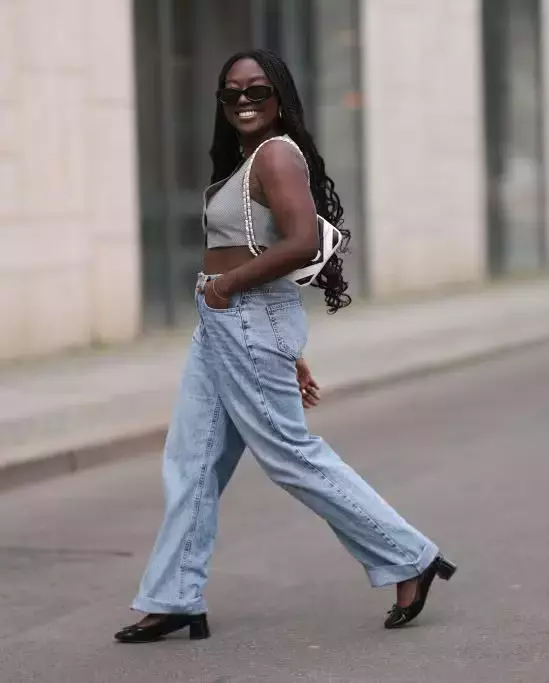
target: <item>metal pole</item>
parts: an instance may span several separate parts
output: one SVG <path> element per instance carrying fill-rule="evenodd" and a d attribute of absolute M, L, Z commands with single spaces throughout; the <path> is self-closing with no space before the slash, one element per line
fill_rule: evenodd
<path fill-rule="evenodd" d="M 173 0 L 157 0 L 160 52 L 161 115 L 162 128 L 159 132 L 161 141 L 163 180 L 165 199 L 165 214 L 166 320 L 167 325 L 174 326 L 176 322 L 177 273 L 176 269 L 177 227 L 175 219 L 174 202 L 177 189 L 174 151 L 175 147 L 174 102 L 172 76 L 172 28 L 171 21 Z"/>

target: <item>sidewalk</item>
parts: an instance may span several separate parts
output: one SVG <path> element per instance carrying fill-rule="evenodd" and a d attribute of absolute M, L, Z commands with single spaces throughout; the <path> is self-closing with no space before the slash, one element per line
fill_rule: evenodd
<path fill-rule="evenodd" d="M 117 457 L 146 452 L 161 447 L 187 349 L 188 331 L 144 338 L 134 344 L 102 351 L 87 351 L 25 363 L 0 366 L 0 489 L 26 481 L 71 471 Z M 327 399 L 341 391 L 360 390 L 372 385 L 438 369 L 540 341 L 549 340 L 549 280 L 493 286 L 484 290 L 418 302 L 383 305 L 356 305 L 334 317 L 319 313 L 312 315 L 310 339 L 306 355 Z"/>

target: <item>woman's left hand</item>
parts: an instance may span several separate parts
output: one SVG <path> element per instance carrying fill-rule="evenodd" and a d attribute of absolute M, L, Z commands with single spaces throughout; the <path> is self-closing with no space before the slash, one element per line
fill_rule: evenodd
<path fill-rule="evenodd" d="M 319 385 L 316 383 L 306 362 L 302 357 L 296 363 L 296 368 L 297 378 L 302 398 L 302 402 L 306 410 L 315 407 L 319 404 L 321 398 Z"/>
<path fill-rule="evenodd" d="M 220 310 L 225 310 L 229 308 L 230 304 L 230 298 L 226 298 L 218 294 L 218 287 L 214 285 L 215 280 L 209 280 L 204 287 L 205 304 L 210 308 Z"/>

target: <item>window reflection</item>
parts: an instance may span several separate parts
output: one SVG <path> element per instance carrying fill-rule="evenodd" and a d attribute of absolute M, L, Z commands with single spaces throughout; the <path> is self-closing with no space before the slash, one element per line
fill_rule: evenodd
<path fill-rule="evenodd" d="M 348 223 L 354 232 L 354 254 L 361 254 L 360 167 L 360 144 L 358 74 L 357 0 L 292 0 L 134 0 L 142 240 L 143 287 L 146 325 L 185 324 L 191 315 L 195 275 L 200 266 L 203 241 L 201 225 L 202 190 L 209 181 L 211 166 L 208 153 L 212 139 L 218 70 L 230 54 L 255 44 L 270 48 L 282 55 L 290 65 L 304 103 L 308 125 L 313 132 L 343 201 Z M 358 265 L 351 260 L 350 278 L 356 283 Z"/>
<path fill-rule="evenodd" d="M 484 0 L 485 105 L 487 150 L 488 192 L 488 235 L 490 266 L 494 274 L 514 273 L 539 269 L 544 266 L 544 178 L 542 120 L 541 46 L 540 35 L 541 11 L 539 0 Z"/>

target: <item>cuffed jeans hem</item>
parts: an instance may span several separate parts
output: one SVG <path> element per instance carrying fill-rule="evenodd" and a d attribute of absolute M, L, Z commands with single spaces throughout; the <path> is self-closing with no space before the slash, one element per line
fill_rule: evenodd
<path fill-rule="evenodd" d="M 207 612 L 207 607 L 204 601 L 195 602 L 192 606 L 186 606 L 174 604 L 170 604 L 159 602 L 143 596 L 137 596 L 133 602 L 131 608 L 140 612 L 156 614 L 187 614 L 191 615 L 196 614 L 203 614 Z"/>
<path fill-rule="evenodd" d="M 414 578 L 421 574 L 434 560 L 439 552 L 438 547 L 433 544 L 427 544 L 416 562 L 402 565 L 389 565 L 370 569 L 366 569 L 372 587 L 382 587 L 397 584 Z"/>

